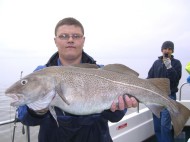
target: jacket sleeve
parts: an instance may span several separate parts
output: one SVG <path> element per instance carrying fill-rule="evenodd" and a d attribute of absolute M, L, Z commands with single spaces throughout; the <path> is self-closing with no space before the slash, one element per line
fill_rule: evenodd
<path fill-rule="evenodd" d="M 147 79 L 150 78 L 154 78 L 154 66 L 155 62 L 150 69 L 149 68 Z"/>
<path fill-rule="evenodd" d="M 168 69 L 167 72 L 167 76 L 170 80 L 170 87 L 172 92 L 176 92 L 178 91 L 177 87 L 179 83 L 180 78 L 181 80 L 182 70 L 182 66 L 180 62 L 181 61 L 176 60 L 172 65 L 172 68 Z"/>
<path fill-rule="evenodd" d="M 172 68 L 167 70 L 168 72 L 168 74 L 167 74 L 170 80 L 175 82 L 176 80 L 178 82 L 180 80 L 182 73 L 182 66 L 180 62 L 178 61 L 176 61 L 172 66 Z"/>
<path fill-rule="evenodd" d="M 121 120 L 123 118 L 127 111 L 127 109 L 126 109 L 122 111 L 120 110 L 116 110 L 118 111 L 113 112 L 109 110 L 106 110 L 102 112 L 101 116 L 105 119 L 109 120 L 111 122 L 117 122 Z"/>
<path fill-rule="evenodd" d="M 32 126 L 40 125 L 40 124 L 45 118 L 49 117 L 49 113 L 47 113 L 43 115 L 38 115 L 33 111 L 26 106 L 28 105 L 23 105 L 25 106 L 21 106 L 17 109 L 18 115 L 18 120 L 25 125 Z"/>

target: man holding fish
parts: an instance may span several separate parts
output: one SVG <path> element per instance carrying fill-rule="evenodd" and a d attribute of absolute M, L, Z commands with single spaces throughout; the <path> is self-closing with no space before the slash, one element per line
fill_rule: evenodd
<path fill-rule="evenodd" d="M 55 92 L 59 94 L 61 90 L 57 90 L 57 92 L 53 91 L 42 92 L 45 94 L 44 97 L 40 98 L 36 101 L 23 106 L 19 106 L 18 111 L 18 118 L 22 123 L 26 125 L 33 126 L 40 125 L 38 140 L 40 142 L 112 142 L 112 140 L 109 132 L 108 121 L 117 122 L 121 120 L 125 114 L 127 110 L 126 108 L 137 107 L 137 101 L 134 97 L 130 97 L 126 95 L 117 97 L 119 98 L 113 102 L 110 109 L 106 110 L 101 113 L 86 115 L 74 115 L 63 111 L 57 107 L 53 108 L 55 109 L 56 117 L 55 120 L 49 110 L 48 107 L 52 100 L 54 100 Z M 97 64 L 95 60 L 83 51 L 84 41 L 85 43 L 84 30 L 82 24 L 77 20 L 71 17 L 60 20 L 55 27 L 55 36 L 54 40 L 58 50 L 50 59 L 46 65 L 37 67 L 36 71 L 40 70 L 47 67 L 54 66 L 62 66 L 75 65 L 83 63 Z M 24 79 L 21 83 L 25 84 L 26 82 Z M 44 86 L 39 86 L 40 90 Z M 35 83 L 38 84 L 38 82 Z"/>

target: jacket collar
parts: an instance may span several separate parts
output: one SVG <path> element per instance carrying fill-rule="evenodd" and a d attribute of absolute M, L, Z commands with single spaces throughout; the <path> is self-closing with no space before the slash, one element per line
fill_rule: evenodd
<path fill-rule="evenodd" d="M 58 51 L 54 53 L 50 58 L 46 65 L 47 67 L 52 66 L 58 66 L 58 62 L 59 56 Z M 82 52 L 82 61 L 80 62 L 85 63 L 96 64 L 96 62 L 93 58 L 83 51 Z"/>
<path fill-rule="evenodd" d="M 159 56 L 158 59 L 162 60 L 163 58 L 163 56 Z M 175 56 L 171 55 L 171 59 L 174 59 L 174 57 Z"/>

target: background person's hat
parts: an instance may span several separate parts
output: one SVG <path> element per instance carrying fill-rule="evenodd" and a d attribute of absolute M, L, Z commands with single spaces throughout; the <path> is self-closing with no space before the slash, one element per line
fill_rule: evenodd
<path fill-rule="evenodd" d="M 170 41 L 166 41 L 162 44 L 161 51 L 164 49 L 167 49 L 168 48 L 172 50 L 173 53 L 174 51 L 174 43 Z"/>

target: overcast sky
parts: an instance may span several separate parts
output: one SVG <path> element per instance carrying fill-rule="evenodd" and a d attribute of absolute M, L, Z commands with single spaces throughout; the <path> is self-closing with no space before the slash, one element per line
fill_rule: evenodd
<path fill-rule="evenodd" d="M 170 40 L 174 42 L 175 46 L 174 56 L 182 61 L 183 67 L 190 59 L 189 45 L 190 41 L 190 0 L 93 0 L 95 1 L 89 0 L 0 0 L 0 62 L 1 66 L 0 73 L 1 82 L 5 82 L 8 78 L 19 78 L 19 71 L 24 70 L 26 74 L 33 71 L 35 67 L 46 62 L 53 53 L 57 50 L 54 44 L 54 30 L 55 26 L 60 19 L 67 17 L 73 17 L 81 21 L 85 29 L 85 35 L 86 39 L 84 49 L 87 53 L 94 57 L 100 64 L 116 63 L 117 62 L 125 64 L 137 69 L 139 73 L 146 74 L 153 62 L 161 53 L 160 51 L 162 43 L 166 40 Z M 148 60 L 150 62 L 140 62 L 140 61 Z M 147 67 L 143 66 L 147 63 Z M 186 72 L 184 75 L 187 76 Z"/>

